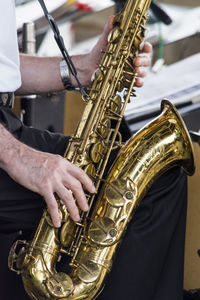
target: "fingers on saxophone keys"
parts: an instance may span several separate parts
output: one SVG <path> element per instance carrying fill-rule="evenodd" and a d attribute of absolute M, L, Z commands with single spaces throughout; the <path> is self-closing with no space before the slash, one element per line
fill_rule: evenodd
<path fill-rule="evenodd" d="M 59 227 L 61 226 L 61 222 L 60 217 L 58 210 L 58 205 L 53 193 L 52 191 L 51 193 L 44 195 L 45 200 L 47 204 L 48 210 L 50 214 L 52 221 L 53 225 L 58 228 Z"/>
<path fill-rule="evenodd" d="M 144 42 L 140 44 L 139 51 L 141 53 L 151 53 L 152 51 L 152 45 L 148 42 Z"/>
<path fill-rule="evenodd" d="M 142 55 L 138 56 L 137 56 L 134 61 L 134 65 L 136 68 L 139 67 L 149 67 L 151 62 L 151 60 L 149 56 L 145 55 L 142 56 Z"/>
<path fill-rule="evenodd" d="M 135 84 L 136 88 L 137 86 L 138 88 L 143 86 L 144 84 L 144 80 L 143 82 L 142 78 L 136 78 Z"/>
<path fill-rule="evenodd" d="M 88 205 L 87 200 L 85 194 L 83 190 L 82 184 L 77 180 L 74 178 L 73 177 L 69 184 L 69 180 L 68 182 L 68 186 L 67 186 L 72 192 L 79 206 L 83 211 L 87 211 L 88 209 Z M 68 207 L 68 199 L 66 199 L 65 203 Z M 71 198 L 70 199 L 71 201 Z"/>
<path fill-rule="evenodd" d="M 137 73 L 137 76 L 135 80 L 135 84 L 133 84 L 137 87 L 142 87 L 144 83 L 142 79 L 142 78 L 146 76 L 147 72 L 146 68 L 144 67 L 136 67 L 135 69 L 135 73 Z M 126 86 L 124 87 L 129 87 L 128 81 L 132 79 L 131 78 L 130 76 L 126 76 L 125 74 L 125 77 L 126 81 L 124 85 Z"/>
<path fill-rule="evenodd" d="M 62 201 L 66 206 L 69 213 L 72 219 L 76 222 L 78 222 L 80 219 L 79 211 L 73 196 L 72 191 L 67 188 L 64 185 L 57 188 L 56 192 Z M 85 200 L 84 197 L 83 195 L 83 201 L 86 200 L 85 201 L 84 204 L 87 205 L 86 198 Z"/>
<path fill-rule="evenodd" d="M 73 168 L 71 170 L 71 175 L 75 177 L 78 181 L 80 181 L 81 185 L 82 183 L 84 187 L 91 193 L 95 193 L 96 191 L 95 186 L 94 186 L 92 181 L 86 173 L 80 168 L 74 165 L 73 164 Z"/>
<path fill-rule="evenodd" d="M 145 77 L 147 74 L 147 69 L 144 67 L 136 67 L 135 70 L 136 74 L 137 72 L 137 77 Z"/>

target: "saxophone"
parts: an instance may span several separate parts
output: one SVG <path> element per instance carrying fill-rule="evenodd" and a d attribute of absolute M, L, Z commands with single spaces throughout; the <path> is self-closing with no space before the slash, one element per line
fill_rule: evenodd
<path fill-rule="evenodd" d="M 57 229 L 53 226 L 47 208 L 45 210 L 32 241 L 17 241 L 13 246 L 9 255 L 9 267 L 22 275 L 24 286 L 30 298 L 35 300 L 78 299 L 94 299 L 100 293 L 106 274 L 110 271 L 114 256 L 127 227 L 138 205 L 152 183 L 165 171 L 177 165 L 181 166 L 187 174 L 192 175 L 194 171 L 194 156 L 191 141 L 186 128 L 177 111 L 169 101 L 163 99 L 161 115 L 134 135 L 125 145 L 121 146 L 121 136 L 118 131 L 127 103 L 131 96 L 135 95 L 133 88 L 137 75 L 133 67 L 133 61 L 137 54 L 138 49 L 145 36 L 145 23 L 147 19 L 147 13 L 151 0 L 129 0 L 121 13 L 114 18 L 114 25 L 109 37 L 108 45 L 98 69 L 91 88 L 88 92 L 87 103 L 82 117 L 74 135 L 70 141 L 64 157 L 70 161 L 82 168 L 93 180 L 97 191 L 96 195 L 86 193 L 90 210 L 86 212 L 81 212 L 81 221 L 76 223 L 72 221 L 66 208 L 58 198 L 58 202 L 62 221 L 61 228 Z M 106 178 L 103 177 L 112 149 L 122 146 Z M 58 271 L 57 265 L 64 256 L 69 261 L 64 264 L 64 271 Z"/>

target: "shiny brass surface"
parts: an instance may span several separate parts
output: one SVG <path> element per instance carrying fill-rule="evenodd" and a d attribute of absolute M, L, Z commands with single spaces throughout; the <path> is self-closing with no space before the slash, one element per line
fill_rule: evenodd
<path fill-rule="evenodd" d="M 122 13 L 115 17 L 115 25 L 109 37 L 109 43 L 100 65 L 92 86 L 88 94 L 87 104 L 79 125 L 66 150 L 65 157 L 72 162 L 84 169 L 92 178 L 98 191 L 97 195 L 86 194 L 90 208 L 87 213 L 81 212 L 81 223 L 73 223 L 63 203 L 58 199 L 59 207 L 62 217 L 62 225 L 60 229 L 54 228 L 49 220 L 49 215 L 46 209 L 32 241 L 24 243 L 24 247 L 16 254 L 17 243 L 13 246 L 9 259 L 9 265 L 12 270 L 17 264 L 17 271 L 21 273 L 25 288 L 30 298 L 35 300 L 56 299 L 94 299 L 101 289 L 106 275 L 110 270 L 114 256 L 129 222 L 133 216 L 138 205 L 150 186 L 163 172 L 177 165 L 182 167 L 187 174 L 194 174 L 194 161 L 192 145 L 187 131 L 177 111 L 169 101 L 163 101 L 161 115 L 141 130 L 122 147 L 106 178 L 102 177 L 109 158 L 111 150 L 119 144 L 121 139 L 118 130 L 127 102 L 134 93 L 133 88 L 136 76 L 132 63 L 137 53 L 139 45 L 143 41 L 148 8 L 151 1 L 130 0 L 126 5 Z M 70 262 L 65 264 L 65 272 L 58 272 L 56 268 L 62 255 L 70 257 Z M 126 73 L 131 75 L 131 81 L 125 77 Z M 103 183 L 101 189 L 99 183 Z"/>

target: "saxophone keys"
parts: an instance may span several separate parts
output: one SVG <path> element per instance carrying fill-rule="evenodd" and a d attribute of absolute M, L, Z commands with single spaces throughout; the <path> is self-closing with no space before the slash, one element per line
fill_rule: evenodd
<path fill-rule="evenodd" d="M 143 39 L 147 36 L 148 30 L 142 23 L 140 26 L 141 30 L 140 33 L 143 40 L 145 40 Z"/>
<path fill-rule="evenodd" d="M 101 270 L 97 263 L 92 261 L 87 258 L 85 258 L 83 262 L 78 266 L 77 274 L 80 280 L 86 283 L 90 283 L 96 281 L 98 278 L 100 274 Z"/>
<path fill-rule="evenodd" d="M 60 272 L 55 274 L 54 274 L 45 280 L 44 283 L 45 284 L 50 295 L 52 296 L 60 299 L 61 298 L 69 296 L 73 291 L 74 288 L 72 280 L 67 274 Z"/>
<path fill-rule="evenodd" d="M 91 77 L 91 78 L 92 83 L 95 79 L 97 82 L 101 82 L 102 81 L 104 77 L 104 73 L 99 69 L 100 68 L 96 69 L 93 73 Z"/>
<path fill-rule="evenodd" d="M 83 168 L 87 175 L 93 180 L 95 179 L 96 175 L 96 170 L 95 166 L 91 163 L 89 164 Z"/>
<path fill-rule="evenodd" d="M 134 197 L 133 193 L 131 191 L 127 191 L 125 194 L 126 199 L 128 200 L 132 200 Z"/>
<path fill-rule="evenodd" d="M 74 239 L 75 233 L 75 224 L 72 220 L 72 219 L 68 217 L 64 224 L 62 225 L 60 235 L 60 241 L 62 245 L 62 246 L 67 248 L 71 244 Z"/>
<path fill-rule="evenodd" d="M 54 227 L 54 224 L 53 223 L 50 215 L 49 212 L 48 212 L 45 217 L 46 221 L 47 222 L 49 226 Z M 59 217 L 60 215 L 60 219 L 61 221 L 63 216 L 61 210 L 59 209 L 58 208 Z"/>
<path fill-rule="evenodd" d="M 118 95 L 117 95 L 111 100 L 110 107 L 111 111 L 118 114 L 119 113 L 121 109 L 121 105 L 122 101 L 120 96 Z"/>
<path fill-rule="evenodd" d="M 111 182 L 105 189 L 105 195 L 108 202 L 112 207 L 119 208 L 124 206 L 125 202 L 124 196 L 121 191 L 121 189 L 118 184 L 117 182 Z"/>
<path fill-rule="evenodd" d="M 107 217 L 101 217 L 91 221 L 87 234 L 88 239 L 95 243 L 95 244 L 100 245 L 108 246 L 113 244 L 115 242 L 118 235 L 118 231 L 113 220 L 111 218 Z"/>
<path fill-rule="evenodd" d="M 122 92 L 124 88 L 124 85 L 122 80 L 119 80 L 117 83 L 117 90 L 118 92 Z"/>
<path fill-rule="evenodd" d="M 117 59 L 112 59 L 111 64 L 112 67 L 117 67 L 119 63 L 119 60 Z"/>
<path fill-rule="evenodd" d="M 118 27 L 114 27 L 110 32 L 108 36 L 108 42 L 113 43 L 117 43 L 119 40 L 121 36 L 121 31 Z"/>
<path fill-rule="evenodd" d="M 100 136 L 104 139 L 108 136 L 111 126 L 111 121 L 108 119 L 103 119 L 100 123 L 98 129 L 97 128 L 99 135 L 100 133 Z"/>
<path fill-rule="evenodd" d="M 100 142 L 92 144 L 89 151 L 89 155 L 91 159 L 94 163 L 98 163 L 103 157 L 104 148 L 102 143 Z"/>
<path fill-rule="evenodd" d="M 121 50 L 121 55 L 126 56 L 128 56 L 129 52 L 129 47 L 126 45 L 124 45 Z"/>

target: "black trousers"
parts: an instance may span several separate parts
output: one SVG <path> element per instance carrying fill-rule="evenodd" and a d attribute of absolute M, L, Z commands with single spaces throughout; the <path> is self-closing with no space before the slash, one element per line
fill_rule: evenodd
<path fill-rule="evenodd" d="M 185 226 L 187 197 L 187 186 L 186 177 L 178 166 L 167 172 L 158 179 L 153 185 L 143 200 L 131 222 L 115 258 L 112 270 L 108 276 L 105 283 L 105 288 L 98 298 L 98 300 L 124 300 L 179 300 L 183 299 L 182 292 Z M 0 276 L 0 300 L 11 300 L 15 299 L 28 300 L 29 298 L 24 291 L 20 276 L 18 276 L 7 268 L 7 256 L 13 240 L 17 238 L 18 231 L 21 230 L 26 234 L 35 229 L 40 219 L 45 204 L 43 199 L 39 195 L 28 190 L 14 182 L 3 170 L 0 170 L 0 257 L 1 261 Z M 19 139 L 23 142 L 39 150 L 63 155 L 68 142 L 68 137 L 38 130 L 24 126 L 8 109 L 4 108 L 0 110 L 0 119 L 11 132 Z"/>
<path fill-rule="evenodd" d="M 179 168 L 174 168 L 163 175 L 156 181 L 142 201 L 131 222 L 114 261 L 113 267 L 106 281 L 105 288 L 97 300 L 106 300 L 111 299 L 120 300 L 124 299 L 129 300 L 179 300 L 183 299 L 183 275 L 184 253 L 185 227 L 187 199 L 187 182 L 186 177 Z"/>

